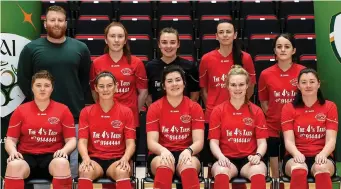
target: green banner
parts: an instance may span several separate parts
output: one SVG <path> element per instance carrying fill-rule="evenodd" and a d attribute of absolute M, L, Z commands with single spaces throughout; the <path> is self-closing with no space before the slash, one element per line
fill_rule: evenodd
<path fill-rule="evenodd" d="M 0 1 L 1 13 L 1 127 L 0 131 L 1 139 L 1 149 L 0 153 L 1 161 L 1 176 L 4 175 L 6 164 L 6 158 L 4 148 L 4 142 L 10 116 L 13 111 L 24 101 L 25 97 L 17 84 L 17 66 L 20 53 L 25 45 L 32 40 L 37 38 L 40 36 L 41 26 L 40 20 L 41 12 L 41 1 Z"/>
<path fill-rule="evenodd" d="M 341 57 L 340 59 L 341 50 L 341 2 L 337 1 L 314 1 L 315 21 L 316 42 L 317 54 L 317 63 L 318 71 L 322 81 L 321 85 L 323 92 L 327 99 L 334 101 L 337 105 L 339 114 L 339 120 L 341 117 L 341 86 L 339 82 L 341 79 Z M 339 133 L 338 137 L 336 151 L 336 157 L 338 161 L 341 161 L 341 136 Z M 341 129 L 339 123 L 339 131 Z"/>

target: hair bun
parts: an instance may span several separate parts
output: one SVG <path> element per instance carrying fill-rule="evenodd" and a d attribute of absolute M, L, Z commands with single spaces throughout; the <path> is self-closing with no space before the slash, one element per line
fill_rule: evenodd
<path fill-rule="evenodd" d="M 242 66 L 238 65 L 234 65 L 230 68 L 232 69 L 243 68 Z"/>

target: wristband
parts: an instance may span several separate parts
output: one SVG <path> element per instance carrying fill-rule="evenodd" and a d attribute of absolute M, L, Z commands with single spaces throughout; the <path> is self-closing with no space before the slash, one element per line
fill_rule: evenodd
<path fill-rule="evenodd" d="M 256 155 L 260 157 L 262 160 L 262 155 L 260 153 L 256 153 Z"/>
<path fill-rule="evenodd" d="M 189 148 L 185 148 L 190 151 L 191 155 L 193 155 L 193 149 L 192 151 L 191 147 L 187 147 Z"/>

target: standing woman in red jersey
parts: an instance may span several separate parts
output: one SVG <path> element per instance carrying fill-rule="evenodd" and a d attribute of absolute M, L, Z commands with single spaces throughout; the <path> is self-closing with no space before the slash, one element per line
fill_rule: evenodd
<path fill-rule="evenodd" d="M 281 144 L 280 136 L 281 128 L 280 121 L 281 111 L 284 104 L 289 103 L 294 99 L 297 88 L 297 77 L 299 73 L 304 67 L 304 66 L 297 64 L 295 55 L 296 49 L 295 42 L 293 36 L 289 34 L 280 34 L 275 38 L 274 51 L 276 56 L 277 64 L 274 65 L 262 71 L 259 79 L 258 94 L 262 109 L 266 116 L 269 137 L 267 141 L 268 143 L 268 149 L 267 154 L 270 158 L 270 163 L 272 175 L 273 178 L 279 178 L 279 171 L 278 158 L 280 155 L 280 146 L 282 151 L 284 151 L 284 144 Z M 281 188 L 284 188 L 284 184 L 281 182 Z"/>
<path fill-rule="evenodd" d="M 93 187 L 92 181 L 105 175 L 116 181 L 116 187 L 119 189 L 131 189 L 130 177 L 131 173 L 130 164 L 130 160 L 135 151 L 135 127 L 132 112 L 129 108 L 119 103 L 119 101 L 113 98 L 115 91 L 117 91 L 117 79 L 109 72 L 102 72 L 94 79 L 95 89 L 99 98 L 96 104 L 86 107 L 81 111 L 79 125 L 79 139 L 78 146 L 79 152 L 82 158 L 82 162 L 79 168 L 79 172 L 80 176 L 79 181 L 78 188 L 85 189 L 92 189 Z"/>
<path fill-rule="evenodd" d="M 212 167 L 212 174 L 215 179 L 214 189 L 229 189 L 229 180 L 238 175 L 248 178 L 251 182 L 251 189 L 266 189 L 265 177 L 267 170 L 266 166 L 263 160 L 263 156 L 265 155 L 267 146 L 266 139 L 268 135 L 265 123 L 265 118 L 261 108 L 250 102 L 247 94 L 247 90 L 250 80 L 248 72 L 240 66 L 236 65 L 228 72 L 226 80 L 226 85 L 230 94 L 230 99 L 215 107 L 213 110 L 210 120 L 209 136 L 210 142 L 210 148 L 214 156 L 217 160 Z"/>
<path fill-rule="evenodd" d="M 199 189 L 200 187 L 198 176 L 200 169 L 200 162 L 197 156 L 203 147 L 204 141 L 204 117 L 202 109 L 199 104 L 193 101 L 183 94 L 186 83 L 184 71 L 179 66 L 171 65 L 164 69 L 161 81 L 162 86 L 165 92 L 165 96 L 150 105 L 147 114 L 147 124 L 146 124 L 148 148 L 150 152 L 147 163 L 150 174 L 155 175 L 154 184 L 154 188 L 167 189 L 171 189 L 173 175 L 180 176 L 182 181 L 182 185 L 184 189 Z"/>
<path fill-rule="evenodd" d="M 24 189 L 24 179 L 44 178 L 49 179 L 53 176 L 52 184 L 53 188 L 68 189 L 72 189 L 72 181 L 70 167 L 68 157 L 76 147 L 76 136 L 73 116 L 67 106 L 50 99 L 54 84 L 54 79 L 48 71 L 42 70 L 34 74 L 32 78 L 32 82 L 31 86 L 34 97 L 33 101 L 20 105 L 14 112 L 11 117 L 5 144 L 5 148 L 9 156 L 7 160 L 7 167 L 5 175 L 5 189 Z"/>
<path fill-rule="evenodd" d="M 209 127 L 208 122 L 209 122 L 211 113 L 214 107 L 229 99 L 229 93 L 226 89 L 226 75 L 233 65 L 240 65 L 250 74 L 250 82 L 247 91 L 247 96 L 250 97 L 253 95 L 256 78 L 254 66 L 251 55 L 241 50 L 236 40 L 237 36 L 236 28 L 232 22 L 228 20 L 222 20 L 218 22 L 217 29 L 216 38 L 220 45 L 218 48 L 209 52 L 202 57 L 199 67 L 199 82 L 201 89 L 201 96 L 206 107 L 205 114 L 205 139 L 207 138 L 208 129 Z M 211 163 L 213 157 L 209 148 L 209 144 L 207 140 L 205 140 L 205 145 L 204 149 L 201 154 L 205 164 Z M 244 186 L 239 188 L 246 188 L 246 184 L 240 184 Z M 238 184 L 234 185 L 235 188 Z"/>
<path fill-rule="evenodd" d="M 128 42 L 128 33 L 124 26 L 118 22 L 113 22 L 105 28 L 105 40 L 106 44 L 105 50 L 105 54 L 95 59 L 91 67 L 90 74 L 90 82 L 92 89 L 92 94 L 95 101 L 98 101 L 98 96 L 94 88 L 94 80 L 99 73 L 103 71 L 109 71 L 117 78 L 117 90 L 114 96 L 115 99 L 132 110 L 134 121 L 134 125 L 137 129 L 137 141 L 139 138 L 139 113 L 145 104 L 146 99 L 148 95 L 148 83 L 145 68 L 143 62 L 139 58 L 132 56 L 130 50 Z"/>
<path fill-rule="evenodd" d="M 285 174 L 291 177 L 290 186 L 291 189 L 307 189 L 307 175 L 312 175 L 315 179 L 316 189 L 332 189 L 332 183 L 330 177 L 335 174 L 336 166 L 332 156 L 335 149 L 338 126 L 338 115 L 335 103 L 325 100 L 320 89 L 320 80 L 315 70 L 309 68 L 305 68 L 299 73 L 298 80 L 298 91 L 293 102 L 283 105 L 281 121 L 285 143 L 285 147 L 287 152 L 283 160 L 283 164 L 285 167 Z"/>

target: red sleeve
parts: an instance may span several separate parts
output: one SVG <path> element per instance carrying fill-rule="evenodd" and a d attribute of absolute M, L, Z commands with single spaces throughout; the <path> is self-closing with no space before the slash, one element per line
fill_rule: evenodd
<path fill-rule="evenodd" d="M 250 77 L 250 81 L 252 84 L 256 84 L 256 75 L 253 61 L 251 55 L 247 53 L 243 53 L 243 66 L 245 70 L 249 73 Z"/>
<path fill-rule="evenodd" d="M 9 125 L 7 133 L 8 138 L 9 137 L 16 138 L 18 139 L 20 137 L 21 131 L 21 124 L 22 126 L 23 118 L 20 109 L 20 105 L 13 113 L 10 119 Z"/>
<path fill-rule="evenodd" d="M 336 103 L 331 102 L 330 105 L 329 109 L 327 113 L 326 122 L 326 127 L 328 131 L 328 129 L 338 131 L 338 115 L 337 108 L 335 104 Z"/>
<path fill-rule="evenodd" d="M 136 88 L 139 89 L 147 89 L 148 87 L 148 79 L 147 79 L 145 67 L 143 63 L 140 59 L 137 58 L 137 64 L 135 73 L 136 83 Z"/>
<path fill-rule="evenodd" d="M 204 124 L 205 120 L 204 119 L 204 114 L 202 109 L 198 103 L 194 102 L 191 112 L 192 116 L 191 114 L 192 120 L 192 130 L 199 129 L 200 129 L 204 130 L 205 128 Z"/>
<path fill-rule="evenodd" d="M 259 100 L 262 101 L 269 101 L 269 92 L 266 85 L 266 80 L 264 72 L 263 71 L 260 75 L 260 76 L 258 84 L 258 90 Z"/>
<path fill-rule="evenodd" d="M 283 105 L 281 116 L 281 121 L 282 131 L 293 130 L 294 128 L 294 115 L 295 111 L 291 103 L 290 103 Z"/>
<path fill-rule="evenodd" d="M 156 103 L 158 102 L 154 102 L 149 108 L 147 112 L 146 125 L 146 132 L 155 131 L 159 132 L 159 113 L 160 111 Z"/>
<path fill-rule="evenodd" d="M 94 81 L 97 75 L 96 72 L 95 66 L 94 63 L 95 65 L 94 61 L 91 65 L 90 72 L 90 77 L 89 75 L 90 79 L 90 86 L 92 90 L 95 90 L 94 85 Z"/>
<path fill-rule="evenodd" d="M 65 139 L 67 138 L 76 137 L 76 133 L 75 128 L 76 130 L 74 123 L 74 119 L 72 114 L 68 108 L 66 106 L 65 109 L 63 113 L 62 123 L 63 129 L 63 135 Z"/>
<path fill-rule="evenodd" d="M 220 139 L 221 131 L 221 110 L 218 108 L 214 108 L 212 112 L 210 117 L 209 128 L 208 139 L 215 139 L 219 140 Z"/>
<path fill-rule="evenodd" d="M 207 62 L 207 56 L 203 56 L 203 59 L 202 57 L 201 62 L 199 66 L 199 83 L 201 88 L 207 88 L 208 84 Z"/>
<path fill-rule="evenodd" d="M 79 121 L 78 137 L 81 138 L 85 139 L 89 139 L 89 127 L 88 116 L 89 116 L 87 108 L 89 107 L 84 107 L 86 108 L 83 108 L 80 114 Z"/>
<path fill-rule="evenodd" d="M 264 114 L 260 108 L 258 108 L 258 110 L 255 115 L 255 127 L 256 139 L 267 138 L 268 138 L 268 131 L 266 126 L 266 122 Z"/>
<path fill-rule="evenodd" d="M 125 121 L 126 119 L 124 131 L 125 139 L 136 139 L 136 128 L 134 123 L 134 119 L 131 119 L 134 117 L 133 114 L 131 110 L 127 108 L 127 110 L 125 114 Z"/>

